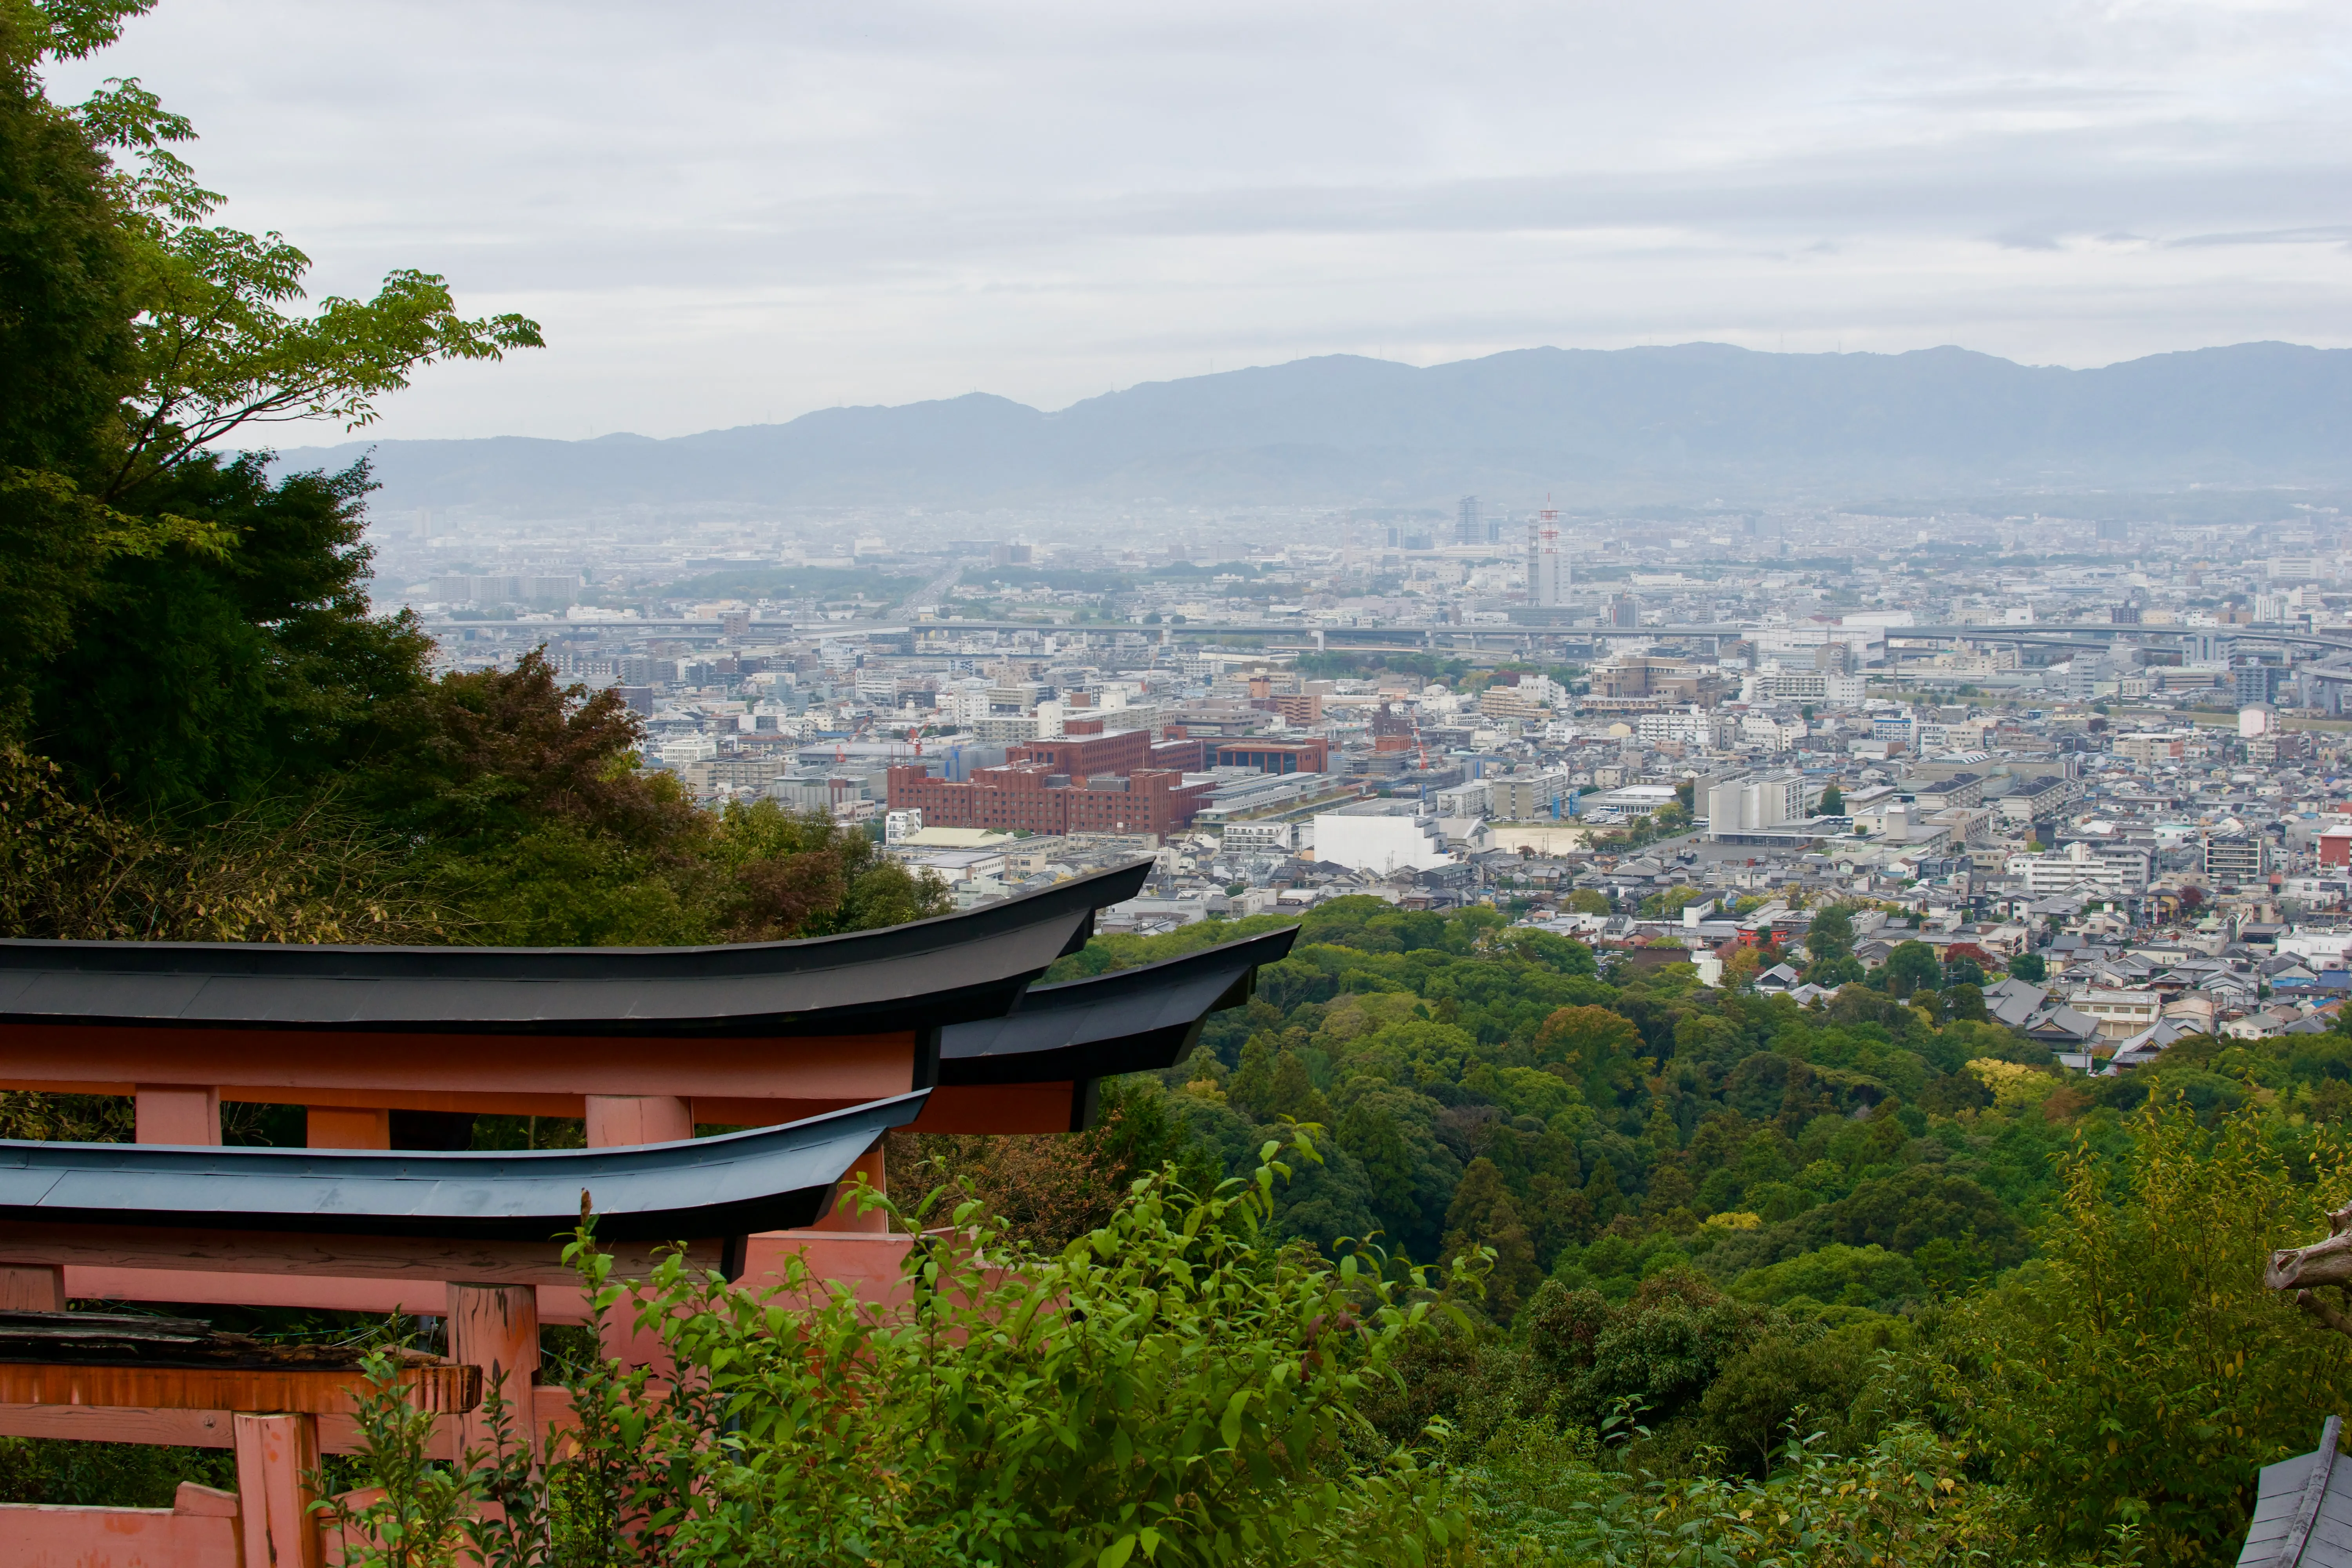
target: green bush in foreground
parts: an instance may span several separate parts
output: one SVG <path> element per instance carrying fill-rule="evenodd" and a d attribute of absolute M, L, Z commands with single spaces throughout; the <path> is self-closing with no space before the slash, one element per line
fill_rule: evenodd
<path fill-rule="evenodd" d="M 1168 1171 L 1138 1182 L 1107 1225 L 1054 1254 L 1008 1241 L 971 1201 L 953 1210 L 960 1243 L 915 1256 L 911 1306 L 883 1310 L 797 1270 L 778 1291 L 754 1295 L 669 1257 L 648 1281 L 624 1287 L 585 1235 L 572 1248 L 599 1314 L 625 1310 L 662 1336 L 679 1374 L 667 1385 L 609 1363 L 575 1380 L 576 1448 L 537 1491 L 523 1493 L 475 1457 L 473 1489 L 551 1523 L 532 1539 L 499 1531 L 499 1568 L 545 1562 L 803 1564 L 1414 1563 L 1463 1561 L 1467 1523 L 1441 1472 L 1379 1439 L 1353 1406 L 1401 1349 L 1452 1310 L 1429 1296 L 1422 1274 L 1386 1275 L 1376 1254 L 1326 1260 L 1267 1236 L 1282 1147 L 1267 1143 L 1254 1182 L 1227 1181 L 1204 1197 L 1185 1192 Z M 369 1564 L 425 1568 L 415 1520 L 437 1517 L 392 1408 L 371 1415 L 362 1471 L 387 1495 L 353 1517 Z M 446 1527 L 421 1532 L 456 1549 Z"/>

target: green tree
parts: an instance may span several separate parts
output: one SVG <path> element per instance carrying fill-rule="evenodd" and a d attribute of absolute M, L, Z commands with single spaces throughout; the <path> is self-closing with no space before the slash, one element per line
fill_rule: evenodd
<path fill-rule="evenodd" d="M 1297 1052 L 1285 1050 L 1277 1057 L 1265 1108 L 1268 1115 L 1327 1126 L 1334 1120 L 1330 1106 L 1312 1082 L 1305 1060 Z"/>
<path fill-rule="evenodd" d="M 1914 939 L 1896 945 L 1888 957 L 1885 967 L 1890 988 L 1896 996 L 1906 997 L 1921 986 L 1932 986 L 1940 977 L 1940 967 L 1933 948 Z"/>
<path fill-rule="evenodd" d="M 2011 976 L 2037 985 L 2047 979 L 2047 967 L 2044 959 L 2038 953 L 2025 952 L 2011 956 L 2006 965 L 2007 973 Z"/>
<path fill-rule="evenodd" d="M 2148 1561 L 2164 1564 L 2224 1561 L 2245 1532 L 2258 1467 L 2308 1449 L 2352 1367 L 2352 1346 L 2262 1286 L 2268 1251 L 2326 1235 L 2326 1207 L 2341 1201 L 2352 1176 L 2352 1159 L 2335 1139 L 2295 1153 L 2276 1145 L 2255 1113 L 2240 1112 L 2209 1131 L 2179 1101 L 2149 1104 L 2131 1119 L 2125 1147 L 2111 1157 L 2085 1140 L 2063 1159 L 2061 1193 L 2041 1234 L 2041 1262 L 1963 1310 L 1937 1359 L 1937 1391 L 1968 1439 L 2029 1504 L 2049 1556 L 2090 1552 L 2116 1522 L 2137 1517 L 2146 1532 Z"/>
<path fill-rule="evenodd" d="M 1811 961 L 1818 963 L 1843 960 L 1852 957 L 1853 936 L 1852 915 L 1849 908 L 1841 904 L 1829 904 L 1815 911 L 1808 927 L 1805 942 Z"/>
<path fill-rule="evenodd" d="M 1579 889 L 1570 894 L 1563 906 L 1572 912 L 1601 915 L 1612 913 L 1612 908 L 1606 895 L 1595 889 Z"/>
<path fill-rule="evenodd" d="M 1832 782 L 1825 787 L 1817 806 L 1817 814 L 1822 816 L 1839 816 L 1845 815 L 1845 804 L 1842 790 L 1836 783 Z"/>
<path fill-rule="evenodd" d="M 1639 911 L 1642 918 L 1649 920 L 1664 920 L 1677 915 L 1685 905 L 1704 900 L 1707 896 L 1698 889 L 1684 886 L 1678 886 L 1648 897 L 1641 903 Z"/>
<path fill-rule="evenodd" d="M 449 359 L 489 359 L 541 342 L 538 327 L 518 316 L 463 319 L 439 277 L 400 270 L 371 301 L 329 299 L 300 312 L 307 258 L 275 235 L 257 237 L 206 223 L 219 201 L 171 150 L 194 132 L 134 81 L 117 81 L 75 110 L 49 103 L 37 73 L 47 60 L 83 58 L 113 40 L 152 0 L 7 1 L 0 12 L 0 364 L 7 372 L 8 412 L 0 416 L 0 610 L 13 632 L 0 656 L 0 724 L 20 734 L 32 720 L 46 741 L 69 729 L 53 700 L 46 715 L 31 712 L 36 685 L 71 691 L 78 675 L 106 661 L 160 671 L 169 696 L 197 695 L 205 711 L 141 742 L 120 732 L 88 749 L 117 766 L 83 781 L 145 795 L 184 762 L 194 795 L 247 769 L 302 681 L 325 676 L 327 710 L 383 685 L 385 655 L 412 654 L 400 677 L 416 679 L 422 645 L 402 626 L 323 637 L 321 619 L 366 619 L 352 595 L 331 585 L 364 575 L 354 524 L 364 470 L 270 496 L 259 465 L 209 458 L 210 445 L 254 426 L 294 418 L 331 418 L 357 429 L 421 367 Z M 172 746 L 263 689 L 271 688 L 278 712 L 180 758 Z M 302 623 L 281 636 L 278 611 Z M 228 695 L 203 697 L 216 677 Z M 275 760 L 302 763 L 299 747 Z"/>
<path fill-rule="evenodd" d="M 1270 1037 L 1263 1033 L 1254 1034 L 1244 1042 L 1234 1075 L 1226 1085 L 1226 1097 L 1237 1111 L 1255 1121 L 1265 1120 L 1270 1111 L 1275 1085 L 1274 1069 L 1276 1050 Z"/>
<path fill-rule="evenodd" d="M 1605 1227 L 1622 1212 L 1622 1203 L 1614 1170 L 1608 1160 L 1594 1161 L 1582 1194 L 1591 1223 L 1597 1227 Z"/>
<path fill-rule="evenodd" d="M 1541 1280 L 1531 1239 L 1495 1162 L 1481 1155 L 1467 1165 L 1446 1215 L 1446 1254 L 1456 1258 L 1474 1257 L 1482 1247 L 1495 1252 L 1494 1267 L 1486 1282 L 1486 1305 L 1498 1321 L 1508 1322 Z"/>
<path fill-rule="evenodd" d="M 29 676 L 31 743 L 71 770 L 85 790 L 173 810 L 306 792 L 369 759 L 384 739 L 380 726 L 389 706 L 420 693 L 430 642 L 409 619 L 375 616 L 367 602 L 362 466 L 333 477 L 302 473 L 271 483 L 258 457 L 196 455 L 150 484 L 146 498 L 163 510 L 236 540 L 233 550 L 164 550 L 114 558 L 89 585 L 79 608 L 77 637 Z"/>
<path fill-rule="evenodd" d="M 0 723 L 22 725 L 25 685 L 42 662 L 72 640 L 77 615 L 99 568 L 115 553 L 160 542 L 112 516 L 83 489 L 120 438 L 114 424 L 131 374 L 137 254 L 108 161 L 79 117 L 47 101 L 37 71 L 46 58 L 80 58 L 117 36 L 119 17 L 16 3 L 0 8 Z"/>

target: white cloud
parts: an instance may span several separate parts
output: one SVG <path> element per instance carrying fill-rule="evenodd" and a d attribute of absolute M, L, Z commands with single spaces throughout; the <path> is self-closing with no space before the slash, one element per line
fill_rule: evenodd
<path fill-rule="evenodd" d="M 471 309 L 530 311 L 555 346 L 505 365 L 436 371 L 389 407 L 383 436 L 682 431 L 782 418 L 835 401 L 897 402 L 986 388 L 1050 407 L 1129 383 L 1341 350 L 1432 362 L 1539 342 L 1595 346 L 1711 338 L 1766 348 L 1895 350 L 1950 342 L 2039 363 L 2084 363 L 2247 338 L 2352 343 L 2352 258 L 2341 241 L 2352 178 L 2352 13 L 2326 5 L 1989 3 L 1953 8 L 1837 3 L 1383 4 L 642 5 L 167 0 L 112 52 L 52 76 L 62 97 L 107 74 L 136 74 L 200 124 L 199 173 L 235 197 L 226 221 L 284 231 L 317 258 L 320 291 L 355 292 L 395 265 L 447 272 Z"/>

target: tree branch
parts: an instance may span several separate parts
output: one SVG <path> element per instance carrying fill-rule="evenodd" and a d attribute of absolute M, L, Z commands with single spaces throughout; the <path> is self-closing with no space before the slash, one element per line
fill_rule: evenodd
<path fill-rule="evenodd" d="M 2315 1291 L 2305 1289 L 2296 1290 L 2294 1300 L 2296 1306 L 2317 1319 L 2327 1327 L 2348 1337 L 2352 1337 L 2352 1320 L 2320 1300 Z"/>

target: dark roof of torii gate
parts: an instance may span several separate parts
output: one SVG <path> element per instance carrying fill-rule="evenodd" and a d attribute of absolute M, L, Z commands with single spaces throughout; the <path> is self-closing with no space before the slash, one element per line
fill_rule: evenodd
<path fill-rule="evenodd" d="M 824 1213 L 842 1175 L 883 1131 L 915 1120 L 929 1091 L 919 1090 L 784 1125 L 688 1141 L 606 1149 L 483 1152 L 438 1152 L 0 1142 L 0 1221 L 68 1226 L 118 1225 L 269 1234 L 543 1242 L 573 1229 L 584 1201 L 593 1201 L 600 1241 L 650 1242 L 726 1237 L 811 1225 Z"/>
<path fill-rule="evenodd" d="M 1209 1014 L 1248 1001 L 1259 966 L 1286 957 L 1299 930 L 1294 926 L 1161 962 L 1056 985 L 1031 988 L 1007 1016 L 955 1025 L 942 1037 L 939 1080 L 944 1085 L 1032 1082 L 1065 1079 L 1079 1080 L 1174 1066 L 1194 1048 Z"/>
<path fill-rule="evenodd" d="M 315 1031 L 645 1037 L 835 1035 L 929 1028 L 1003 1016 L 1038 973 L 1089 939 L 1095 910 L 1135 896 L 1150 868 L 1148 859 L 961 913 L 890 928 L 817 939 L 704 947 L 550 949 L 0 940 L 0 1024 L 235 1028 Z"/>

